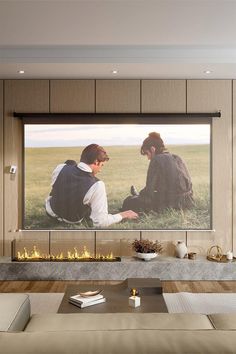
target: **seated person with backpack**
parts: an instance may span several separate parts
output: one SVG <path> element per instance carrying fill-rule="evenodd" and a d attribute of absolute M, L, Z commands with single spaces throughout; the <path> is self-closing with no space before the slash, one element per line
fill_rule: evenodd
<path fill-rule="evenodd" d="M 153 132 L 143 141 L 141 149 L 141 154 L 146 155 L 150 163 L 148 168 L 145 188 L 138 193 L 134 186 L 131 187 L 131 192 L 132 196 L 129 196 L 125 199 L 121 210 L 131 209 L 137 212 L 147 212 L 152 211 L 159 212 L 167 208 L 181 209 L 190 208 L 194 205 L 192 185 L 191 178 L 184 162 L 179 156 L 169 153 L 165 147 L 159 133 Z"/>
<path fill-rule="evenodd" d="M 123 219 L 135 219 L 139 216 L 131 210 L 126 210 L 116 214 L 109 214 L 105 184 L 96 177 L 97 173 L 101 171 L 105 163 L 109 158 L 105 150 L 100 146 L 96 144 L 89 144 L 82 152 L 79 165 L 73 160 L 68 160 L 63 164 L 58 165 L 54 170 L 52 174 L 52 189 L 50 194 L 45 203 L 46 211 L 48 215 L 60 221 L 73 224 L 76 223 L 81 223 L 85 220 L 90 223 L 92 222 L 93 226 L 98 227 L 107 227 L 113 224 L 118 223 Z"/>

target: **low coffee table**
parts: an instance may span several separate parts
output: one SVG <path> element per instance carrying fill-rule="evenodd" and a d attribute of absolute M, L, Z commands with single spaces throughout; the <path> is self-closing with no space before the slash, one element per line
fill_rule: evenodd
<path fill-rule="evenodd" d="M 116 313 L 120 312 L 127 313 L 135 313 L 168 312 L 162 292 L 162 288 L 160 280 L 155 278 L 129 278 L 124 281 L 116 285 L 107 285 L 101 286 L 91 285 L 78 285 L 76 286 L 72 285 L 68 286 L 65 293 L 57 313 Z M 69 297 L 73 295 L 90 290 L 97 290 L 101 289 L 103 294 L 106 299 L 106 302 L 81 309 L 78 307 L 69 303 Z M 141 306 L 136 308 L 130 307 L 128 303 L 128 299 L 130 295 L 130 290 L 133 288 L 137 289 L 141 298 Z"/>

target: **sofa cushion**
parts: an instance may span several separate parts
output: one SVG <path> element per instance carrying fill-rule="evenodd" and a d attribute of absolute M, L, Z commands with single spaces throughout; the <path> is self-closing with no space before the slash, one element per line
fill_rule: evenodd
<path fill-rule="evenodd" d="M 206 315 L 196 314 L 180 314 L 158 313 L 117 313 L 115 314 L 111 313 L 97 314 L 81 313 L 79 314 L 57 314 L 33 315 L 25 330 L 26 332 L 45 331 L 83 330 L 115 330 L 138 329 L 184 329 L 188 330 L 209 329 L 214 329 L 210 321 Z"/>
<path fill-rule="evenodd" d="M 234 313 L 230 314 L 214 314 L 208 315 L 208 316 L 211 321 L 214 328 L 218 329 L 227 330 L 229 329 L 236 330 L 236 314 Z"/>
<path fill-rule="evenodd" d="M 235 353 L 236 343 L 236 331 L 200 330 L 201 331 L 160 330 L 111 330 L 101 331 L 75 331 L 53 332 L 42 332 L 0 333 L 0 352 L 6 354 L 105 354 L 202 354 L 214 354 L 218 353 L 225 354 L 230 354 Z"/>
<path fill-rule="evenodd" d="M 30 317 L 30 305 L 29 296 L 25 294 L 9 293 L 0 293 L 0 331 L 23 331 Z"/>

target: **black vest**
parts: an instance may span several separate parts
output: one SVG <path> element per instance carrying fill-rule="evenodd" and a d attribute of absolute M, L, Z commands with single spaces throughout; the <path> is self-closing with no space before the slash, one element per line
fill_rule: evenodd
<path fill-rule="evenodd" d="M 55 214 L 62 218 L 72 222 L 78 221 L 85 217 L 89 216 L 91 210 L 89 206 L 83 204 L 83 200 L 90 187 L 94 184 L 99 180 L 95 177 L 90 172 L 86 172 L 82 170 L 76 166 L 65 165 L 60 172 L 52 188 L 51 195 L 50 203 L 51 207 Z"/>

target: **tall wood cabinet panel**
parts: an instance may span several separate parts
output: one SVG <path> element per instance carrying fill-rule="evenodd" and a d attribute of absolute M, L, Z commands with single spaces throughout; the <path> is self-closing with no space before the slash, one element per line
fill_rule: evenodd
<path fill-rule="evenodd" d="M 0 80 L 0 256 L 4 255 L 3 254 L 3 201 L 4 203 L 3 196 L 3 187 L 4 189 L 3 182 L 3 80 Z"/>
<path fill-rule="evenodd" d="M 233 159 L 232 163 L 233 167 L 233 234 L 233 251 L 235 256 L 236 254 L 236 80 L 233 80 Z"/>
<path fill-rule="evenodd" d="M 55 113 L 62 113 L 66 112 L 71 113 L 95 113 L 95 80 L 50 80 L 50 112 Z"/>
<path fill-rule="evenodd" d="M 186 112 L 186 80 L 141 80 L 141 84 L 142 100 L 141 107 L 142 113 L 165 113 L 170 112 L 179 113 Z"/>
<path fill-rule="evenodd" d="M 5 230 L 4 234 L 5 238 L 4 247 L 4 255 L 10 255 L 10 241 L 16 237 L 14 237 L 17 229 L 21 228 L 23 198 L 22 181 L 23 181 L 22 168 L 23 128 L 22 121 L 13 117 L 13 111 L 24 112 L 49 112 L 49 80 L 5 80 L 5 95 L 4 118 L 4 200 Z M 17 165 L 17 173 L 14 175 L 9 174 L 9 165 Z"/>
<path fill-rule="evenodd" d="M 140 80 L 96 80 L 96 113 L 140 113 Z"/>
<path fill-rule="evenodd" d="M 226 251 L 232 248 L 232 80 L 189 80 L 187 83 L 187 112 L 212 112 L 221 110 L 222 117 L 218 119 L 213 117 L 212 126 L 212 190 L 213 226 L 214 232 L 188 232 L 187 237 L 187 242 L 189 246 L 198 248 L 199 253 L 205 254 L 208 248 L 215 244 L 219 245 Z"/>

